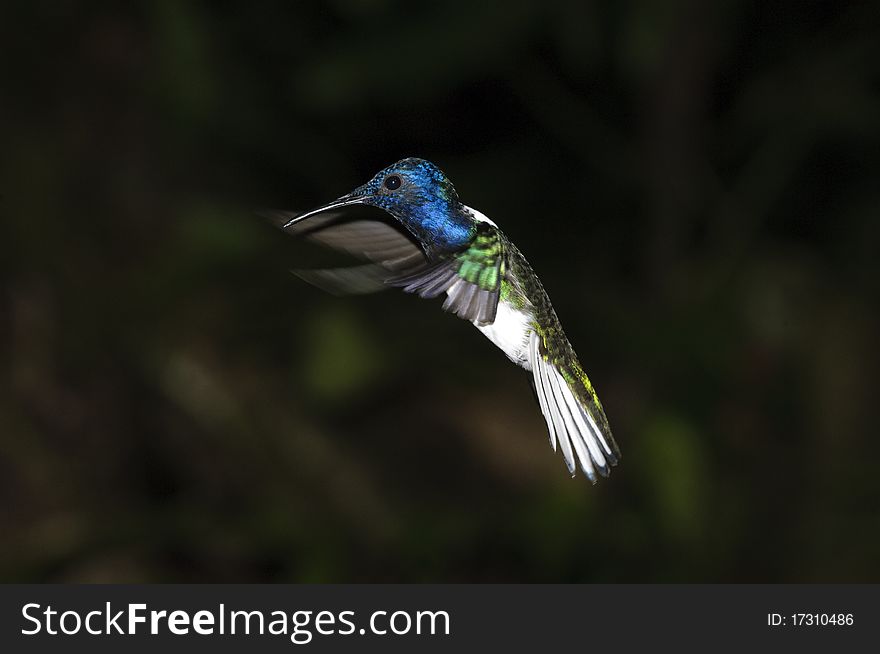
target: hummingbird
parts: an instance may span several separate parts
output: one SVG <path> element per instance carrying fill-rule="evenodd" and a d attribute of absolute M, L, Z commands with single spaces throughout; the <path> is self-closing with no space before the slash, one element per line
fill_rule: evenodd
<path fill-rule="evenodd" d="M 570 475 L 574 478 L 577 464 L 594 484 L 598 474 L 606 478 L 621 457 L 599 398 L 563 330 L 544 287 L 521 252 L 487 215 L 462 203 L 450 179 L 433 163 L 420 158 L 406 158 L 381 170 L 365 184 L 331 202 L 300 214 L 275 210 L 263 213 L 282 229 L 358 257 L 363 263 L 349 267 L 292 271 L 306 281 L 335 294 L 363 294 L 396 287 L 428 299 L 446 295 L 442 308 L 473 324 L 514 363 L 531 373 L 531 381 L 555 452 L 558 444 Z M 366 205 L 384 210 L 375 218 L 353 218 L 340 210 L 355 205 Z"/>

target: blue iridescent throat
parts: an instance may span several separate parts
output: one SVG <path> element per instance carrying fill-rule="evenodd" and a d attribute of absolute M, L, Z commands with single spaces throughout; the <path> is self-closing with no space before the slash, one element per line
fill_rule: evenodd
<path fill-rule="evenodd" d="M 461 204 L 438 197 L 434 199 L 417 203 L 407 203 L 388 196 L 379 196 L 368 199 L 368 203 L 386 210 L 399 220 L 426 246 L 435 252 L 458 251 L 470 243 L 474 236 L 475 230 L 474 219 L 464 212 Z"/>
<path fill-rule="evenodd" d="M 464 209 L 451 182 L 434 164 L 422 159 L 410 158 L 395 163 L 374 176 L 372 180 L 355 191 L 355 195 L 365 196 L 366 203 L 383 209 L 395 217 L 421 241 L 430 255 L 461 250 L 473 240 L 476 228 L 474 218 Z M 385 181 L 391 176 L 399 177 L 397 188 L 391 189 L 385 186 Z"/>

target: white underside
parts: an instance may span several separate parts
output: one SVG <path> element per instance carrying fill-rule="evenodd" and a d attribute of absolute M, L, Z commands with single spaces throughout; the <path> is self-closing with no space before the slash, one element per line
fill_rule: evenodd
<path fill-rule="evenodd" d="M 532 331 L 529 316 L 506 302 L 499 300 L 495 321 L 488 325 L 474 325 L 514 362 L 528 370 L 532 368 L 528 353 L 530 335 Z"/>
<path fill-rule="evenodd" d="M 514 362 L 528 370 L 532 370 L 528 354 L 529 340 L 532 331 L 528 315 L 504 301 L 499 301 L 495 321 L 489 325 L 473 324 Z M 497 227 L 495 223 L 480 211 L 468 206 L 464 207 L 476 220 Z"/>

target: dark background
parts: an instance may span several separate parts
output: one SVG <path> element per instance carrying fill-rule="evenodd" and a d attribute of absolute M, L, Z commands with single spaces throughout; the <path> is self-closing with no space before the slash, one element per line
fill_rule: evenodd
<path fill-rule="evenodd" d="M 137 4 L 40 2 L 5 5 L 0 23 L 0 228 L 2 283 L 0 299 L 0 580 L 13 581 L 880 581 L 880 535 L 876 380 L 880 313 L 880 32 L 872 3 L 604 2 L 426 3 L 350 0 L 321 3 L 200 3 L 164 1 Z M 536 267 L 602 399 L 625 458 L 610 478 L 593 487 L 581 476 L 569 480 L 560 456 L 552 452 L 527 377 L 468 324 L 402 292 L 347 299 L 324 295 L 288 274 L 286 269 L 324 255 L 261 222 L 254 207 L 307 208 L 341 195 L 404 155 L 430 158 L 453 179 L 463 200 L 497 221 Z"/>

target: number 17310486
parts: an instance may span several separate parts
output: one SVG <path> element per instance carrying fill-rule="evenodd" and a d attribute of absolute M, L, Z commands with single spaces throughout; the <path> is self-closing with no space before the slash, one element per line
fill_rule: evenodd
<path fill-rule="evenodd" d="M 854 617 L 852 613 L 796 613 L 789 614 L 767 613 L 767 624 L 774 627 L 785 626 L 795 627 L 804 626 L 852 626 L 854 623 Z"/>

